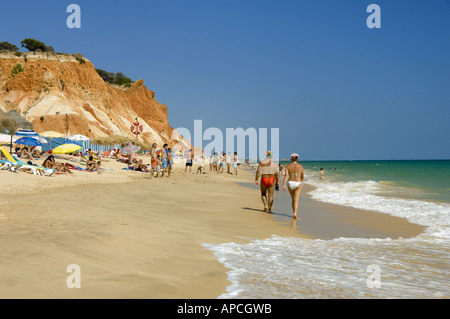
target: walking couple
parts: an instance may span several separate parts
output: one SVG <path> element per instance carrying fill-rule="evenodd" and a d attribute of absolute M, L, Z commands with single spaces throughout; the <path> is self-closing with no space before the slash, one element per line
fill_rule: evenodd
<path fill-rule="evenodd" d="M 255 185 L 258 186 L 260 176 L 261 178 L 261 182 L 260 187 L 262 200 L 264 204 L 264 210 L 271 214 L 272 210 L 274 190 L 279 188 L 279 166 L 272 159 L 272 151 L 267 151 L 267 158 L 261 161 L 258 166 L 255 179 Z M 285 192 L 288 188 L 292 200 L 293 218 L 298 218 L 297 215 L 299 200 L 302 188 L 302 184 L 304 177 L 303 165 L 297 163 L 299 156 L 297 153 L 293 153 L 290 158 L 292 163 L 286 165 L 283 183 L 283 189 Z"/>

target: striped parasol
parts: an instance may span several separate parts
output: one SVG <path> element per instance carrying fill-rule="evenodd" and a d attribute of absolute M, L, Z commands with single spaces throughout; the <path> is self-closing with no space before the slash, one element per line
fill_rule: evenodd
<path fill-rule="evenodd" d="M 130 144 L 122 149 L 122 154 L 128 155 L 137 153 L 141 148 L 139 146 L 132 144 Z"/>

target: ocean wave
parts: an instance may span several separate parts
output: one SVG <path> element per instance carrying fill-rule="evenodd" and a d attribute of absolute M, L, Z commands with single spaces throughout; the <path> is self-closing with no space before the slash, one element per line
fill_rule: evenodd
<path fill-rule="evenodd" d="M 416 239 L 402 239 L 398 240 L 382 239 L 342 238 L 329 240 L 290 238 L 273 236 L 269 239 L 252 240 L 247 244 L 228 243 L 224 244 L 204 244 L 205 248 L 212 250 L 218 259 L 229 269 L 228 278 L 232 283 L 219 298 L 279 298 L 283 299 L 302 298 L 448 298 L 450 294 L 450 281 L 448 277 L 449 261 L 449 247 L 448 242 L 439 246 Z M 369 286 L 373 269 L 378 269 L 379 287 Z"/>
<path fill-rule="evenodd" d="M 409 221 L 427 227 L 426 233 L 430 236 L 445 238 L 450 240 L 450 205 L 446 203 L 439 203 L 409 198 L 404 198 L 385 196 L 387 194 L 392 193 L 399 194 L 408 192 L 404 187 L 394 187 L 391 182 L 365 181 L 343 182 L 335 181 L 320 180 L 315 175 L 304 182 L 313 186 L 316 188 L 309 194 L 316 200 L 366 210 L 373 210 L 399 217 L 405 218 Z"/>
<path fill-rule="evenodd" d="M 427 227 L 426 232 L 416 237 L 406 239 L 348 238 L 338 238 L 330 240 L 293 238 L 273 236 L 266 239 L 249 239 L 248 243 L 203 244 L 205 248 L 211 250 L 222 264 L 229 269 L 228 278 L 232 283 L 219 298 L 280 298 L 284 299 L 301 298 L 450 298 L 450 279 L 447 272 L 450 267 L 450 204 L 414 199 L 421 194 L 421 189 L 417 189 L 412 192 L 408 187 L 399 187 L 397 183 L 370 180 L 364 181 L 348 181 L 349 176 L 327 175 L 325 180 L 319 180 L 319 172 L 308 172 L 305 183 L 316 187 L 310 194 L 314 200 L 367 210 L 373 210 L 399 217 L 403 217 L 410 221 Z M 374 269 L 378 271 L 378 286 L 370 286 Z"/>

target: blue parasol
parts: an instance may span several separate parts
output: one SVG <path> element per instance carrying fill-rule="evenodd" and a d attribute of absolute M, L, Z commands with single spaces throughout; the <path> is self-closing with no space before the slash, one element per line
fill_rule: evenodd
<path fill-rule="evenodd" d="M 30 146 L 42 146 L 42 144 L 38 139 L 31 137 L 23 137 L 19 139 L 18 139 L 13 143 L 18 144 L 20 144 Z"/>

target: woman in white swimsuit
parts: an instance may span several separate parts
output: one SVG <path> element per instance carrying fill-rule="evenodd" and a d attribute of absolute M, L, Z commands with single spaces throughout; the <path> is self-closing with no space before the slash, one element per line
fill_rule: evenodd
<path fill-rule="evenodd" d="M 294 153 L 290 157 L 292 162 L 285 167 L 285 173 L 283 185 L 283 189 L 285 192 L 287 188 L 286 185 L 286 181 L 292 200 L 293 218 L 297 219 L 297 212 L 299 204 L 299 200 L 302 188 L 302 184 L 304 177 L 304 173 L 303 166 L 297 163 L 299 155 Z"/>
<path fill-rule="evenodd" d="M 238 164 L 239 162 L 237 152 L 234 152 L 233 162 L 234 174 L 235 175 L 239 174 L 238 173 Z"/>

